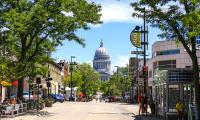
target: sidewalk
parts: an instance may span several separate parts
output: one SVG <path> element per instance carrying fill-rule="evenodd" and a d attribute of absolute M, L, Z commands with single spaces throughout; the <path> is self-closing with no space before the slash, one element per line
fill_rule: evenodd
<path fill-rule="evenodd" d="M 148 114 L 147 115 L 143 114 L 142 115 L 138 115 L 138 111 L 139 107 L 138 104 L 133 104 L 119 103 L 120 104 L 123 106 L 124 106 L 125 109 L 131 113 L 132 113 L 133 120 L 164 120 L 158 117 L 154 116 L 153 117 L 150 113 L 150 108 L 148 108 Z"/>
<path fill-rule="evenodd" d="M 137 116 L 139 115 L 135 116 L 135 119 L 133 120 L 164 120 L 162 119 L 161 118 L 149 115 L 146 116 L 144 115 Z"/>

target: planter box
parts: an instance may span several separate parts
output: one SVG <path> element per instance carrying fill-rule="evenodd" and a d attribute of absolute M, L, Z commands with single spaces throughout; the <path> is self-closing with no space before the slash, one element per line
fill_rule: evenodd
<path fill-rule="evenodd" d="M 45 107 L 52 107 L 52 103 L 45 103 Z"/>

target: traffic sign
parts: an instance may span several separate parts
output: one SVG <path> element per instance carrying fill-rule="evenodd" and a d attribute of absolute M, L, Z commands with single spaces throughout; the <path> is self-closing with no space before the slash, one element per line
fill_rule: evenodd
<path fill-rule="evenodd" d="M 131 54 L 144 54 L 144 51 L 131 51 Z"/>

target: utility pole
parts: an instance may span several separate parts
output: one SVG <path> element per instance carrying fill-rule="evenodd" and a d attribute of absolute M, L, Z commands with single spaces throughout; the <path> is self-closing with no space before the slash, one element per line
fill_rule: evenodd
<path fill-rule="evenodd" d="M 72 78 L 73 72 L 73 65 L 77 64 L 74 62 L 73 64 L 72 59 L 77 57 L 73 56 L 71 56 L 70 70 L 71 76 L 70 87 L 71 89 L 69 101 L 73 101 L 74 99 L 72 95 L 72 91 L 73 87 L 72 84 L 72 80 L 73 76 Z"/>

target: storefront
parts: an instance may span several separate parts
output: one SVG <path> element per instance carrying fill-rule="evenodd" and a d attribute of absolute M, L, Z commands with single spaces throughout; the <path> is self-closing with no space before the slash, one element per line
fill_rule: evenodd
<path fill-rule="evenodd" d="M 193 79 L 193 74 L 192 70 L 186 69 L 173 69 L 169 70 L 156 70 L 154 80 L 155 81 L 154 86 L 155 94 L 154 99 L 155 97 L 157 111 L 157 115 L 164 116 L 162 117 L 167 118 L 171 116 L 176 115 L 176 111 L 175 107 L 177 102 L 179 99 L 183 101 L 185 105 L 185 110 L 187 111 L 189 107 L 189 103 L 193 102 L 194 101 L 193 88 L 191 84 L 191 82 Z"/>

